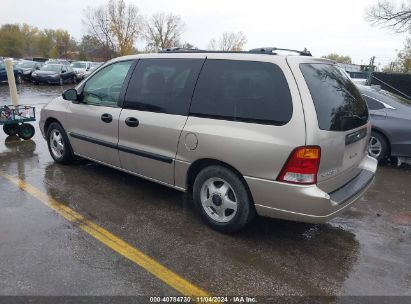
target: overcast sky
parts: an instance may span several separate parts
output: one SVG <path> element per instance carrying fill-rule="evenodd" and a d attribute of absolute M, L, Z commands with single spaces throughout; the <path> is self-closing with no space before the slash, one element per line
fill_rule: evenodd
<path fill-rule="evenodd" d="M 302 49 L 306 46 L 316 57 L 332 53 L 336 53 L 351 56 L 355 63 L 368 63 L 371 56 L 377 56 L 376 63 L 387 64 L 396 56 L 397 50 L 402 48 L 406 36 L 392 33 L 387 30 L 373 27 L 364 20 L 364 9 L 378 0 L 314 0 L 310 1 L 298 0 L 269 1 L 261 0 L 248 1 L 232 0 L 209 0 L 205 1 L 187 0 L 126 0 L 126 2 L 136 4 L 143 15 L 147 16 L 156 12 L 170 12 L 180 15 L 186 24 L 186 30 L 183 35 L 183 40 L 191 43 L 200 48 L 206 48 L 211 38 L 220 36 L 223 31 L 243 31 L 248 38 L 247 49 L 264 46 L 274 46 L 286 48 Z M 85 31 L 82 25 L 83 11 L 88 6 L 94 7 L 107 2 L 104 0 L 1 0 L 0 15 L 0 24 L 9 23 L 20 23 L 24 22 L 41 28 L 66 29 L 78 40 Z M 142 42 L 138 42 L 136 48 L 143 48 Z"/>

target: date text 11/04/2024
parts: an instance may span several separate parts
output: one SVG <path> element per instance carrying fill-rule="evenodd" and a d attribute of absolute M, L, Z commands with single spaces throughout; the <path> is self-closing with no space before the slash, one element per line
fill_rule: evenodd
<path fill-rule="evenodd" d="M 182 296 L 167 296 L 165 297 L 150 297 L 150 302 L 153 303 L 194 303 L 192 302 L 199 303 L 256 303 L 257 301 L 255 297 L 241 296 L 226 297 L 226 296 L 219 297 L 211 296 L 190 297 Z"/>

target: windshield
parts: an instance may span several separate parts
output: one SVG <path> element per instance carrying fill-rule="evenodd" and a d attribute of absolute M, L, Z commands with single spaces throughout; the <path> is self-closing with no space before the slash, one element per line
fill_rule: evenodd
<path fill-rule="evenodd" d="M 80 68 L 85 69 L 86 67 L 86 63 L 80 62 L 76 62 L 71 65 L 73 68 Z"/>
<path fill-rule="evenodd" d="M 34 62 L 21 62 L 23 63 L 19 63 L 17 66 L 20 68 L 30 68 L 34 67 L 36 63 Z"/>
<path fill-rule="evenodd" d="M 317 114 L 319 128 L 323 130 L 334 131 L 344 131 L 356 128 L 365 124 L 368 120 L 368 111 L 367 106 L 356 86 L 352 83 L 347 75 L 334 65 L 330 64 L 319 63 L 311 64 L 306 63 L 299 65 L 307 84 L 313 100 Z"/>
<path fill-rule="evenodd" d="M 47 71 L 60 72 L 61 70 L 61 65 L 53 64 L 46 64 L 48 65 L 44 65 L 41 69 L 43 71 Z"/>

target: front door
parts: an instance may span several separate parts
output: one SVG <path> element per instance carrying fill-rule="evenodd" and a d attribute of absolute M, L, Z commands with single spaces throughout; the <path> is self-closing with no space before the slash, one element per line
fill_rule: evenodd
<path fill-rule="evenodd" d="M 121 90 L 128 72 L 133 62 L 131 61 L 123 61 L 111 64 L 101 70 L 88 80 L 85 84 L 81 93 L 79 103 L 71 103 L 69 106 L 71 111 L 68 129 L 71 144 L 75 153 L 82 156 L 113 166 L 120 167 L 119 157 L 117 148 L 118 140 L 118 125 L 121 109 L 118 105 Z"/>
<path fill-rule="evenodd" d="M 140 59 L 129 83 L 119 121 L 119 142 L 118 147 L 122 167 L 129 171 L 170 185 L 174 185 L 174 160 L 180 135 L 186 121 L 191 98 L 197 78 L 204 60 L 204 55 L 197 58 L 191 59 Z"/>

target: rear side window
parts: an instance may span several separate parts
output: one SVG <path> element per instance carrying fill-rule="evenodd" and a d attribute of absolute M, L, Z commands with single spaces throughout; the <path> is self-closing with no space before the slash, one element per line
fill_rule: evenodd
<path fill-rule="evenodd" d="M 193 93 L 195 83 L 203 63 L 205 59 L 140 59 L 130 81 L 125 98 L 124 107 L 130 109 L 171 114 L 183 115 L 187 115 L 191 98 Z"/>
<path fill-rule="evenodd" d="M 331 64 L 325 64 L 319 63 L 311 64 L 305 63 L 300 65 L 300 68 L 310 91 L 315 107 L 317 114 L 319 128 L 323 130 L 334 131 L 343 131 L 350 130 L 365 124 L 368 120 L 368 111 L 367 106 L 358 90 L 353 83 L 349 80 L 348 76 L 337 67 Z"/>
<path fill-rule="evenodd" d="M 382 103 L 377 100 L 373 98 L 363 94 L 364 95 L 362 95 L 367 104 L 368 108 L 371 110 L 377 110 L 384 109 L 385 107 Z"/>
<path fill-rule="evenodd" d="M 282 71 L 277 65 L 270 63 L 262 62 L 227 60 L 207 60 L 200 75 L 194 94 L 190 111 L 190 115 L 218 119 L 279 125 L 283 125 L 290 121 L 292 114 L 292 103 L 291 94 L 286 80 Z"/>

